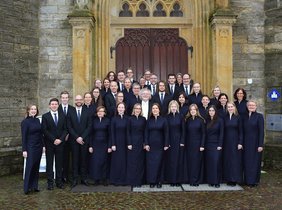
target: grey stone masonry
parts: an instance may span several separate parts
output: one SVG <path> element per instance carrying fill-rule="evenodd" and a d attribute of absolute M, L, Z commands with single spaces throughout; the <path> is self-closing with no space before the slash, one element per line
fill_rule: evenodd
<path fill-rule="evenodd" d="M 282 113 L 282 68 L 282 1 L 280 0 L 272 1 L 274 0 L 265 0 L 265 12 L 266 16 L 265 25 L 265 74 L 266 86 L 267 94 L 274 89 L 280 92 L 280 99 L 273 101 L 267 96 L 265 101 L 266 105 L 266 113 L 267 117 L 274 116 L 278 118 Z M 282 145 L 282 131 L 274 131 L 270 129 L 266 131 L 266 137 L 269 143 L 278 144 Z M 281 127 L 282 125 L 277 125 L 277 127 Z M 280 146 L 280 155 L 282 150 Z"/>
<path fill-rule="evenodd" d="M 38 17 L 39 1 L 15 0 L 1 0 L 0 3 L 0 79 L 0 152 L 0 160 L 1 176 L 6 170 L 8 174 L 13 171 L 18 171 L 14 169 L 22 165 L 22 158 L 19 151 L 21 144 L 21 140 L 20 123 L 23 119 L 26 106 L 31 103 L 38 103 L 37 94 L 38 96 L 38 56 L 39 48 L 38 27 L 39 29 Z M 7 162 L 6 156 L 9 157 Z M 10 164 L 11 167 L 7 168 Z"/>
<path fill-rule="evenodd" d="M 265 37 L 264 26 L 265 19 L 264 6 L 264 0 L 230 0 L 230 4 L 232 9 L 237 16 L 238 14 L 237 20 L 233 27 L 233 84 L 234 84 L 233 88 L 234 90 L 240 87 L 244 88 L 247 92 L 247 98 L 256 100 L 259 104 L 258 108 L 259 112 L 264 112 L 264 102 L 265 90 L 264 69 L 265 65 L 264 44 Z M 248 83 L 248 79 L 252 79 L 252 84 Z"/>
<path fill-rule="evenodd" d="M 48 109 L 48 103 L 50 98 L 55 97 L 59 97 L 61 91 L 68 90 L 71 94 L 72 90 L 72 31 L 71 26 L 68 21 L 67 15 L 73 11 L 73 1 L 67 0 L 45 0 L 41 1 L 39 15 L 39 44 L 40 48 L 39 53 L 39 106 L 45 113 Z"/>

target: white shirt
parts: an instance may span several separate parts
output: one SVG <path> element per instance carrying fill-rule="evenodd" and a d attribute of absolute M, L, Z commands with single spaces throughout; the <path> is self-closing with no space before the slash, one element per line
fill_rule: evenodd
<path fill-rule="evenodd" d="M 170 85 L 170 90 L 171 92 L 171 88 L 174 94 L 175 87 L 174 83 L 173 85 Z"/>
<path fill-rule="evenodd" d="M 142 101 L 141 105 L 142 107 L 142 111 L 143 115 L 146 119 L 147 121 L 149 110 L 149 101 Z"/>
<path fill-rule="evenodd" d="M 68 104 L 64 105 L 63 103 L 62 106 L 63 113 L 65 108 L 66 109 L 66 113 L 68 113 Z"/>
<path fill-rule="evenodd" d="M 76 107 L 76 112 L 78 116 L 78 109 L 80 112 L 80 117 L 82 113 L 82 107 Z"/>
<path fill-rule="evenodd" d="M 57 119 L 57 123 L 59 119 L 58 112 L 57 110 L 56 112 L 50 111 L 53 119 L 55 123 L 55 115 L 53 114 L 56 114 Z"/>
<path fill-rule="evenodd" d="M 151 93 L 152 95 L 156 94 L 156 89 L 157 85 L 155 84 L 151 84 Z"/>

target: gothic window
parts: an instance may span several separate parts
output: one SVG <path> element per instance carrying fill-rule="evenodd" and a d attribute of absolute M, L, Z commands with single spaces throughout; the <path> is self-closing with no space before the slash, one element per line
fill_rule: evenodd
<path fill-rule="evenodd" d="M 156 10 L 153 12 L 153 16 L 156 17 L 165 17 L 166 15 L 166 13 L 163 9 L 163 5 L 160 3 L 159 2 L 156 6 Z"/>
<path fill-rule="evenodd" d="M 139 9 L 136 14 L 136 17 L 149 17 L 149 11 L 147 9 L 146 5 L 143 3 L 142 2 L 139 6 Z"/>
<path fill-rule="evenodd" d="M 129 9 L 129 5 L 126 1 L 122 6 L 122 11 L 120 11 L 119 16 L 120 17 L 132 17 L 133 16 L 131 11 Z"/>
<path fill-rule="evenodd" d="M 183 4 L 183 0 L 119 0 L 120 2 L 120 6 L 119 17 L 168 17 L 166 16 L 175 17 L 184 17 Z"/>
<path fill-rule="evenodd" d="M 181 11 L 179 3 L 175 3 L 173 6 L 173 11 L 170 12 L 170 16 L 173 17 L 183 17 L 183 12 Z"/>

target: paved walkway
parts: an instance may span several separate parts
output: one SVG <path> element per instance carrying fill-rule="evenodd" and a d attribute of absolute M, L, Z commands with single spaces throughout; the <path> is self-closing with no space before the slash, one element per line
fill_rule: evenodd
<path fill-rule="evenodd" d="M 265 174 L 262 174 L 261 184 L 256 188 L 243 187 L 244 191 L 200 192 L 155 192 L 139 193 L 135 192 L 87 193 L 72 193 L 69 186 L 62 190 L 58 189 L 51 191 L 46 190 L 46 180 L 42 177 L 40 180 L 40 186 L 41 192 L 27 195 L 23 194 L 21 175 L 17 175 L 5 177 L 0 177 L 0 209 L 10 210 L 11 209 L 151 209 L 238 209 L 282 209 L 282 171 L 269 171 Z"/>

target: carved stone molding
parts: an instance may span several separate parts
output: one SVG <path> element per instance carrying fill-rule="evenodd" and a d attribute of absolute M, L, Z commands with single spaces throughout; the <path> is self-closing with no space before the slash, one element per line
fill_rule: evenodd
<path fill-rule="evenodd" d="M 94 17 L 69 17 L 69 22 L 72 26 L 73 27 L 85 27 L 90 29 L 91 31 L 94 27 L 95 20 Z"/>
<path fill-rule="evenodd" d="M 86 29 L 75 29 L 75 34 L 76 38 L 84 39 L 85 37 Z"/>
<path fill-rule="evenodd" d="M 229 36 L 230 30 L 226 28 L 223 28 L 219 29 L 219 36 L 222 38 L 227 38 Z"/>

